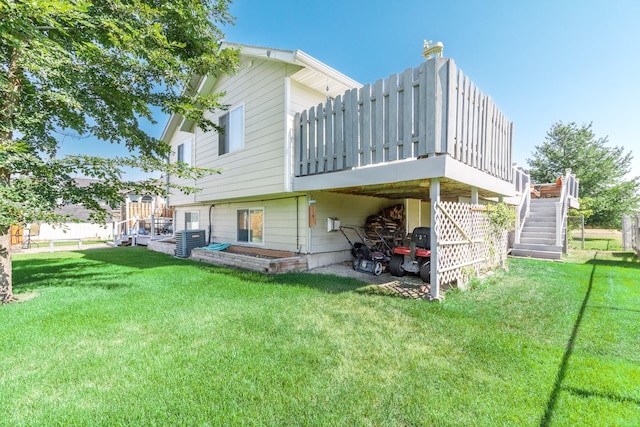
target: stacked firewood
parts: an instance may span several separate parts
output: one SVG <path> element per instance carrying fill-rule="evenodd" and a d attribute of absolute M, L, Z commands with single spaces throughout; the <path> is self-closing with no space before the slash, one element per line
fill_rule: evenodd
<path fill-rule="evenodd" d="M 381 210 L 378 214 L 369 216 L 366 220 L 365 227 L 366 236 L 370 244 L 374 246 L 376 249 L 386 253 L 391 251 L 394 247 L 402 245 L 405 235 L 405 218 L 404 205 L 399 204 Z"/>

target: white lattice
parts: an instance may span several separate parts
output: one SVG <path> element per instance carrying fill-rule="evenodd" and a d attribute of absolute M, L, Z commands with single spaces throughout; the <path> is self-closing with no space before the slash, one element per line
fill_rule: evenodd
<path fill-rule="evenodd" d="M 436 209 L 435 228 L 438 244 L 438 281 L 440 286 L 455 284 L 460 287 L 465 287 L 470 278 L 478 275 L 481 270 L 491 268 L 501 263 L 506 259 L 507 245 L 507 230 L 496 232 L 492 231 L 483 206 L 449 202 L 439 202 Z"/>

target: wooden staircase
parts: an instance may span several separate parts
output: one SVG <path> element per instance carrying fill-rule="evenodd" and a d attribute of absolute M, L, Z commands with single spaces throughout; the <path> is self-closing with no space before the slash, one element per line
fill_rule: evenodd
<path fill-rule="evenodd" d="M 511 253 L 514 256 L 548 259 L 556 260 L 561 259 L 563 250 L 562 246 L 556 245 L 557 227 L 562 227 L 562 224 L 556 224 L 556 204 L 561 200 L 558 198 L 542 198 L 540 199 L 531 199 L 530 206 L 530 214 L 526 219 L 520 235 L 520 243 L 515 243 Z"/>

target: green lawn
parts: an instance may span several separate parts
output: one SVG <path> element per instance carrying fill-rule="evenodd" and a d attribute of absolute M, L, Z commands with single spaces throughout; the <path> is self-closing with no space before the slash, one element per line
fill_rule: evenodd
<path fill-rule="evenodd" d="M 224 269 L 174 258 L 135 247 L 15 256 L 14 261 L 14 287 L 17 294 L 31 300 L 0 307 L 1 396 L 0 425 L 250 425 L 385 426 L 426 425 L 449 426 L 640 425 L 640 265 L 634 258 L 599 252 L 574 258 L 582 261 L 559 263 L 520 259 L 509 259 L 509 272 L 496 273 L 467 292 L 450 291 L 442 304 L 366 294 L 362 282 L 337 277 L 306 274 L 267 276 Z"/>

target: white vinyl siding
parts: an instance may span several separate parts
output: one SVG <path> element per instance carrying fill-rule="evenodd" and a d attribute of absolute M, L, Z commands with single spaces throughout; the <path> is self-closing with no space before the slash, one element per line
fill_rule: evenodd
<path fill-rule="evenodd" d="M 179 205 L 210 202 L 223 199 L 243 198 L 284 193 L 289 190 L 289 178 L 285 172 L 285 149 L 289 143 L 287 136 L 290 123 L 289 115 L 324 101 L 324 95 L 290 79 L 290 103 L 285 100 L 286 78 L 300 68 L 271 60 L 254 59 L 251 66 L 242 67 L 235 75 L 221 77 L 211 89 L 215 92 L 226 92 L 225 98 L 220 99 L 222 103 L 234 107 L 243 106 L 244 120 L 244 140 L 242 149 L 219 155 L 220 135 L 214 131 L 204 132 L 196 127 L 193 134 L 193 166 L 217 169 L 222 173 L 208 175 L 196 181 L 176 181 L 175 176 L 170 179 L 180 184 L 199 187 L 201 191 L 193 195 L 172 194 L 171 205 Z M 205 115 L 216 124 L 226 111 L 214 111 Z M 172 139 L 175 143 L 184 141 L 185 132 L 176 131 Z M 289 114 L 284 110 L 288 104 Z"/>
<path fill-rule="evenodd" d="M 220 101 L 225 104 L 235 106 L 244 105 L 244 145 L 242 149 L 219 156 L 219 135 L 216 131 L 202 132 L 199 128 L 195 129 L 195 166 L 200 167 L 219 169 L 222 173 L 209 175 L 198 180 L 195 184 L 202 191 L 190 196 L 176 195 L 172 197 L 172 204 L 182 204 L 278 193 L 285 191 L 284 169 L 285 165 L 284 149 L 286 142 L 284 137 L 286 121 L 285 112 L 285 78 L 288 72 L 287 65 L 278 62 L 255 60 L 250 68 L 243 68 L 231 77 L 222 77 L 212 89 L 216 92 L 224 92 L 228 94 Z M 223 112 L 217 111 L 206 116 L 216 124 Z M 194 185 L 193 181 L 183 184 Z"/>
<path fill-rule="evenodd" d="M 310 196 L 316 201 L 317 223 L 311 229 L 311 253 L 319 253 L 350 249 L 348 242 L 340 231 L 327 232 L 327 217 L 339 218 L 342 225 L 364 226 L 367 216 L 375 214 L 387 207 L 404 202 L 397 200 L 392 200 L 372 197 L 356 196 L 322 192 L 315 192 Z"/>

